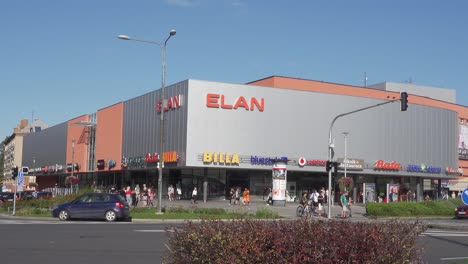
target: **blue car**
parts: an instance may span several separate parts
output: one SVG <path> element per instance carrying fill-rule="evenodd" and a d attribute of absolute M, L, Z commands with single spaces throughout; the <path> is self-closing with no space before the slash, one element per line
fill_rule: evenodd
<path fill-rule="evenodd" d="M 120 194 L 104 193 L 88 193 L 74 199 L 73 201 L 55 206 L 52 213 L 53 217 L 57 217 L 61 220 L 64 221 L 72 219 L 104 219 L 107 221 L 112 222 L 118 220 L 131 220 L 129 206 L 124 197 Z"/>

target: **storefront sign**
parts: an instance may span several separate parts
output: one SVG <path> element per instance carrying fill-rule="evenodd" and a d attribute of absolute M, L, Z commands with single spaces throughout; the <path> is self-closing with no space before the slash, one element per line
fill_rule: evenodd
<path fill-rule="evenodd" d="M 374 166 L 374 169 L 377 170 L 395 171 L 399 171 L 401 168 L 401 164 L 394 161 L 390 162 L 385 162 L 382 160 L 377 160 Z"/>
<path fill-rule="evenodd" d="M 458 151 L 458 153 L 459 159 L 468 160 L 468 149 L 459 148 Z"/>
<path fill-rule="evenodd" d="M 459 174 L 459 169 L 455 169 L 450 167 L 446 167 L 446 174 Z"/>
<path fill-rule="evenodd" d="M 178 94 L 180 95 L 173 96 L 168 98 L 167 100 L 167 104 L 164 109 L 165 112 L 169 111 L 171 109 L 179 109 L 182 103 L 182 95 Z M 160 99 L 157 102 L 156 109 L 157 113 L 161 113 L 161 109 L 163 105 Z"/>
<path fill-rule="evenodd" d="M 206 163 L 213 163 L 213 165 L 238 165 L 240 161 L 239 160 L 239 155 L 236 153 L 231 154 L 226 152 L 204 152 L 203 155 L 203 162 Z"/>
<path fill-rule="evenodd" d="M 302 157 L 300 157 L 297 162 L 300 167 L 309 166 L 325 166 L 326 164 L 326 160 L 307 160 L 306 158 Z"/>
<path fill-rule="evenodd" d="M 97 161 L 97 166 L 98 170 L 103 170 L 105 167 L 105 161 L 102 159 L 98 160 Z"/>
<path fill-rule="evenodd" d="M 164 152 L 164 163 L 173 163 L 178 162 L 178 160 L 179 156 L 178 156 L 176 151 L 172 151 L 170 152 Z"/>
<path fill-rule="evenodd" d="M 346 170 L 358 171 L 362 171 L 363 170 L 364 160 L 358 159 L 348 159 L 350 158 L 345 159 L 347 160 L 339 158 L 341 159 L 337 159 L 337 161 L 339 164 L 338 168 L 344 170 L 344 169 L 346 165 Z"/>
<path fill-rule="evenodd" d="M 207 94 L 206 99 L 206 106 L 210 108 L 234 109 L 243 108 L 249 111 L 254 111 L 255 107 L 261 112 L 264 111 L 265 102 L 264 98 L 260 98 L 260 103 L 255 97 L 251 97 L 249 102 L 244 96 L 238 97 L 235 101 L 231 98 L 231 100 L 225 99 L 225 95 L 219 94 Z"/>
<path fill-rule="evenodd" d="M 156 153 L 147 153 L 145 156 L 145 163 L 155 163 L 159 161 L 159 155 Z"/>
<path fill-rule="evenodd" d="M 142 168 L 144 165 L 144 157 L 142 156 L 138 156 L 134 157 L 130 157 L 127 159 L 127 163 L 126 163 L 128 168 Z"/>
<path fill-rule="evenodd" d="M 433 173 L 440 173 L 442 172 L 442 168 L 439 167 L 427 166 L 423 164 L 419 165 L 410 164 L 409 166 L 408 164 L 407 171 L 410 172 L 414 172 Z"/>
<path fill-rule="evenodd" d="M 277 162 L 283 162 L 287 165 L 288 159 L 287 157 L 265 157 L 251 156 L 251 164 L 254 165 L 272 165 L 276 163 Z"/>
<path fill-rule="evenodd" d="M 108 161 L 108 168 L 109 170 L 115 167 L 116 165 L 116 161 L 111 159 L 111 160 Z"/>

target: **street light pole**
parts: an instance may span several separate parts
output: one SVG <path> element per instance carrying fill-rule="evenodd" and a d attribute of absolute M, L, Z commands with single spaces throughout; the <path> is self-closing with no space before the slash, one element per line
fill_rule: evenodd
<path fill-rule="evenodd" d="M 73 184 L 74 167 L 74 155 L 75 141 L 76 140 L 72 139 L 72 155 L 71 160 L 72 166 L 71 170 L 70 185 L 70 191 L 71 195 L 73 192 L 73 188 L 72 190 Z"/>
<path fill-rule="evenodd" d="M 162 179 L 163 175 L 164 155 L 164 113 L 166 104 L 165 103 L 165 81 L 166 69 L 165 71 L 166 65 L 166 48 L 168 40 L 174 35 L 176 34 L 176 30 L 170 30 L 169 35 L 163 44 L 157 42 L 144 40 L 134 39 L 126 35 L 122 35 L 116 36 L 120 39 L 125 40 L 131 40 L 148 43 L 155 44 L 161 47 L 162 59 L 162 68 L 161 97 L 160 101 L 161 107 L 160 106 L 161 111 L 160 116 L 160 133 L 159 137 L 160 143 L 160 148 L 158 168 L 158 214 L 162 214 Z"/>
<path fill-rule="evenodd" d="M 346 179 L 347 175 L 347 166 L 348 162 L 347 157 L 347 138 L 349 134 L 349 132 L 343 132 L 344 138 L 344 162 L 343 160 L 344 166 L 344 176 Z"/>

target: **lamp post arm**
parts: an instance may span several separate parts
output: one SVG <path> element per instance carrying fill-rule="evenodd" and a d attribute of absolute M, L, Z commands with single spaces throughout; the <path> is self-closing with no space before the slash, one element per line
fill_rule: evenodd
<path fill-rule="evenodd" d="M 329 128 L 329 134 L 328 155 L 328 161 L 332 161 L 332 154 L 333 150 L 332 145 L 332 132 L 333 126 L 337 119 L 341 117 L 345 116 L 362 111 L 380 106 L 398 101 L 400 101 L 400 99 L 395 99 L 393 100 L 392 100 L 377 104 L 366 107 L 349 112 L 338 115 L 333 119 Z M 333 194 L 332 193 L 331 183 L 332 177 L 332 172 L 331 168 L 328 172 L 329 179 L 328 180 L 328 219 L 331 219 L 331 198 Z"/>

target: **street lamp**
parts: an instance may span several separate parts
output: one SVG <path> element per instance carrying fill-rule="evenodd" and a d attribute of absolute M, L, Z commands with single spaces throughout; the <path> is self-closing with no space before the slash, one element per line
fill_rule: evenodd
<path fill-rule="evenodd" d="M 70 192 L 72 195 L 73 191 L 73 182 L 74 166 L 74 153 L 75 143 L 75 139 L 72 139 L 72 154 L 71 161 L 72 165 L 71 169 L 70 186 Z"/>
<path fill-rule="evenodd" d="M 161 105 L 160 122 L 160 148 L 158 168 L 158 199 L 159 197 L 158 206 L 158 213 L 162 215 L 162 172 L 164 160 L 164 114 L 165 102 L 164 104 L 165 96 L 165 79 L 166 57 L 166 46 L 168 41 L 172 36 L 176 34 L 176 30 L 170 30 L 169 35 L 163 44 L 158 42 L 137 39 L 131 38 L 126 35 L 120 35 L 116 37 L 123 40 L 131 40 L 148 43 L 155 44 L 161 47 L 162 57 L 162 73 L 161 96 L 161 101 L 162 107 Z"/>
<path fill-rule="evenodd" d="M 347 167 L 348 163 L 347 156 L 347 140 L 349 133 L 350 132 L 344 132 L 342 133 L 344 136 L 344 163 L 343 161 L 344 165 L 344 177 L 347 177 Z"/>

